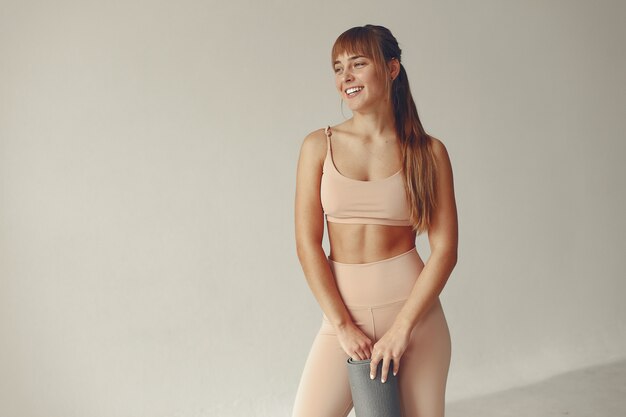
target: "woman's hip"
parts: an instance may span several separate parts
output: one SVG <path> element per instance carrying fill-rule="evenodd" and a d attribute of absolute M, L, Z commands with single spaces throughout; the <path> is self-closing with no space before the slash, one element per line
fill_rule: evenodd
<path fill-rule="evenodd" d="M 329 264 L 335 278 L 339 292 L 345 304 L 349 309 L 355 307 L 373 307 L 387 305 L 407 299 L 424 266 L 424 264 L 415 247 L 408 251 L 390 258 L 374 262 L 355 264 L 341 263 L 328 259 Z"/>

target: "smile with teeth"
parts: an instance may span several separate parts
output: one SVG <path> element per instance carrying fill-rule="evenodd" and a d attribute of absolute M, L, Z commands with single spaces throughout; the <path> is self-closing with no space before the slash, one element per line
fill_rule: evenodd
<path fill-rule="evenodd" d="M 345 90 L 346 94 L 349 96 L 354 96 L 364 88 L 363 86 L 360 86 L 356 87 L 352 87 Z"/>

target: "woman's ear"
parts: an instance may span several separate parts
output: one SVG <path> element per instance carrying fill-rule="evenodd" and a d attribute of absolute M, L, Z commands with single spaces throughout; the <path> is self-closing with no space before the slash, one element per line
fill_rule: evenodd
<path fill-rule="evenodd" d="M 400 69 L 400 63 L 398 59 L 394 57 L 389 61 L 388 62 L 389 71 L 391 79 L 394 80 L 399 75 Z"/>

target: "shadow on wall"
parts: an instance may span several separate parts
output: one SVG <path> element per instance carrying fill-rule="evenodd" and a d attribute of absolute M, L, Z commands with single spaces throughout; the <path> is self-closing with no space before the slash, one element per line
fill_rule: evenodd
<path fill-rule="evenodd" d="M 574 417 L 609 416 L 626 416 L 626 359 L 618 362 L 587 368 L 558 375 L 538 383 L 476 398 L 464 400 L 448 404 L 446 410 L 446 417 L 476 416 L 487 417 L 563 416 Z"/>

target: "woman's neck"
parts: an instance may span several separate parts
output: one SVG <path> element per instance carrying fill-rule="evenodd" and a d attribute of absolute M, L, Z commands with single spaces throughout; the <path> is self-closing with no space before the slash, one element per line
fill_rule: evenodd
<path fill-rule="evenodd" d="M 380 108 L 369 112 L 353 112 L 353 116 L 351 126 L 353 131 L 358 134 L 364 136 L 368 136 L 373 138 L 378 137 L 384 137 L 395 136 L 396 131 L 395 126 L 395 118 L 391 106 L 380 106 Z"/>

